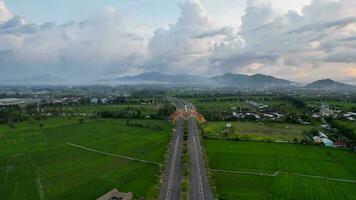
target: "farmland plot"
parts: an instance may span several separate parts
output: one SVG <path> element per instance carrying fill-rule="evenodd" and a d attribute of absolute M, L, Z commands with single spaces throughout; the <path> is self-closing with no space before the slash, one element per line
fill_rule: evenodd
<path fill-rule="evenodd" d="M 134 124 L 142 124 L 143 127 L 127 126 L 125 120 L 86 121 L 81 125 L 76 118 L 71 121 L 67 120 L 43 121 L 45 128 L 39 128 L 38 124 L 28 125 L 27 131 L 24 124 L 16 124 L 14 129 L 8 129 L 4 127 L 0 127 L 1 138 L 0 143 L 0 199 L 94 199 L 115 188 L 124 192 L 133 192 L 136 197 L 148 197 L 154 194 L 154 190 L 159 172 L 159 166 L 152 164 L 139 162 L 102 154 L 68 145 L 70 143 L 84 146 L 99 151 L 142 159 L 159 163 L 163 162 L 163 157 L 169 138 L 169 124 L 162 121 L 148 120 L 129 120 Z"/>
<path fill-rule="evenodd" d="M 328 149 L 310 145 L 280 144 L 276 143 L 256 142 L 241 142 L 210 140 L 205 140 L 205 146 L 208 156 L 211 169 L 225 170 L 228 172 L 214 171 L 214 177 L 216 181 L 217 189 L 221 199 L 355 199 L 356 189 L 356 155 L 350 151 L 346 150 Z"/>

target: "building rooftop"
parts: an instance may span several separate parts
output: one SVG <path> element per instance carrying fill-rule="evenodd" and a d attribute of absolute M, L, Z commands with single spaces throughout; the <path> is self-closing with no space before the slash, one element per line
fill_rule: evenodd
<path fill-rule="evenodd" d="M 97 200 L 132 200 L 133 198 L 133 194 L 131 192 L 127 193 L 124 193 L 120 192 L 116 189 L 113 190 L 98 198 Z"/>

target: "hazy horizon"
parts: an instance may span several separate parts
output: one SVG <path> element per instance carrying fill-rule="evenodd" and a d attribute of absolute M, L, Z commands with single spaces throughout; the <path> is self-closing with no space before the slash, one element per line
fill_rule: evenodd
<path fill-rule="evenodd" d="M 132 1 L 96 0 L 88 2 L 81 0 L 73 2 L 68 0 L 52 2 L 41 0 L 35 2 L 29 1 L 24 2 L 7 0 L 0 0 L 0 80 L 21 79 L 46 74 L 57 76 L 73 82 L 85 82 L 108 78 L 108 79 L 154 71 L 169 74 L 191 74 L 203 76 L 213 76 L 227 73 L 242 74 L 266 74 L 300 83 L 305 83 L 328 78 L 347 83 L 356 84 L 356 0 L 298 0 L 291 2 L 279 0 L 223 0 L 218 2 L 209 0 L 183 0 L 175 1 L 153 0 L 148 2 L 140 0 Z"/>

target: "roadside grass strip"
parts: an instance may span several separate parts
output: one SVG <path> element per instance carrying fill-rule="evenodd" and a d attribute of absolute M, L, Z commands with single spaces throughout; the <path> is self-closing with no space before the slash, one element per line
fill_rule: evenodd
<path fill-rule="evenodd" d="M 135 158 L 121 155 L 114 154 L 97 150 L 93 149 L 83 146 L 67 142 L 66 144 L 70 146 L 78 148 L 89 151 L 96 153 L 105 155 L 109 156 L 116 157 L 128 160 L 140 162 L 154 165 L 161 166 L 162 164 L 157 162 L 149 161 Z"/>
<path fill-rule="evenodd" d="M 279 175 L 280 174 L 285 174 L 297 176 L 310 178 L 317 179 L 321 179 L 333 181 L 344 182 L 351 183 L 355 183 L 356 185 L 356 180 L 350 180 L 346 179 L 334 178 L 319 176 L 309 175 L 297 173 L 293 173 L 278 171 L 276 171 L 272 174 L 265 173 L 259 172 L 254 172 L 236 171 L 227 170 L 215 169 L 211 169 L 212 172 L 214 172 L 228 173 L 235 174 L 249 175 L 258 176 L 265 176 L 274 177 Z"/>

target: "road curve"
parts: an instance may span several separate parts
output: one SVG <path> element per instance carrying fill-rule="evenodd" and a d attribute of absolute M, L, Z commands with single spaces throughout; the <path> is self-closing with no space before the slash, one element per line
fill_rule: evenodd
<path fill-rule="evenodd" d="M 183 119 L 178 119 L 176 123 L 175 135 L 170 145 L 170 153 L 166 168 L 164 173 L 163 182 L 161 186 L 159 200 L 180 200 L 181 196 L 181 188 L 180 186 L 181 182 L 182 170 L 181 157 L 183 149 L 183 139 L 184 123 Z"/>

